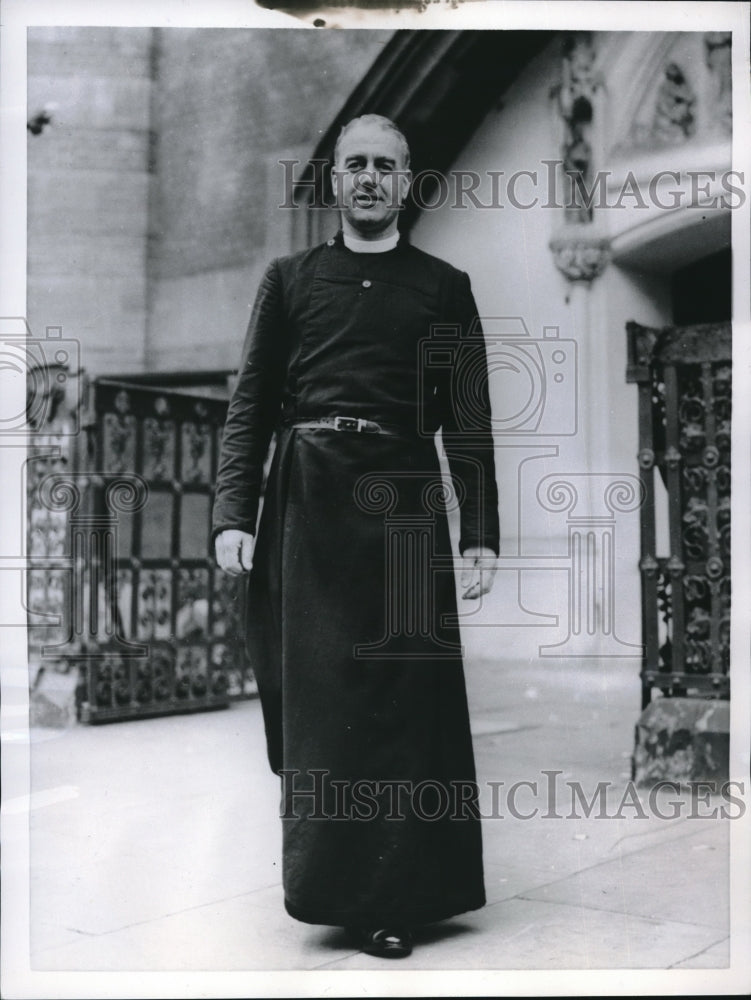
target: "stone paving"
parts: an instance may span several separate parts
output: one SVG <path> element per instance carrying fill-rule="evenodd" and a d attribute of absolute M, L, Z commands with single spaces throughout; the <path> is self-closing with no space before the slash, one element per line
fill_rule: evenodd
<path fill-rule="evenodd" d="M 31 730 L 30 948 L 32 969 L 54 971 L 325 970 L 383 970 L 383 962 L 356 951 L 340 930 L 296 923 L 282 910 L 278 784 L 266 765 L 259 703 L 252 700 L 215 712 L 98 726 Z M 470 662 L 467 672 L 483 812 L 490 813 L 490 782 L 537 782 L 537 795 L 529 785 L 518 787 L 517 813 L 539 812 L 531 819 L 513 818 L 503 791 L 483 826 L 488 905 L 482 910 L 419 931 L 413 956 L 398 963 L 399 970 L 723 970 L 729 965 L 729 820 L 689 818 L 685 796 L 682 815 L 663 820 L 650 811 L 639 819 L 626 800 L 634 724 L 639 708 L 635 667 L 528 665 Z M 599 781 L 608 781 L 603 816 L 571 813 L 570 783 L 577 781 L 590 800 Z M 558 796 L 551 806 L 551 780 Z"/>

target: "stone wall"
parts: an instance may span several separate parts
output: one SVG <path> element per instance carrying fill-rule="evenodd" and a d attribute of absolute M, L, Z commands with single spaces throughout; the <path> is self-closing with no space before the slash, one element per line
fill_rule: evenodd
<path fill-rule="evenodd" d="M 144 364 L 147 297 L 146 261 L 148 220 L 152 29 L 32 28 L 28 35 L 28 114 L 31 119 L 46 108 L 51 119 L 39 134 L 28 133 L 28 317 L 34 335 L 43 336 L 46 326 L 62 326 L 64 336 L 80 340 L 82 365 L 92 374 L 142 370 Z"/>
<path fill-rule="evenodd" d="M 158 31 L 153 125 L 156 137 L 156 171 L 150 263 L 153 280 L 147 361 L 150 370 L 235 368 L 252 300 L 263 269 L 272 257 L 291 250 L 291 212 L 276 208 L 284 199 L 284 173 L 278 162 L 282 158 L 307 160 L 320 136 L 392 33 L 377 31 L 317 32 L 303 29 L 170 29 Z"/>
<path fill-rule="evenodd" d="M 234 369 L 257 282 L 269 258 L 291 250 L 292 218 L 275 207 L 284 200 L 284 178 L 279 158 L 307 160 L 318 139 L 392 33 L 385 31 L 318 32 L 306 29 L 78 28 L 31 28 L 28 49 L 28 118 L 47 108 L 52 120 L 28 140 L 28 315 L 34 333 L 43 335 L 45 326 L 62 326 L 64 335 L 82 341 L 82 363 L 90 374 Z"/>

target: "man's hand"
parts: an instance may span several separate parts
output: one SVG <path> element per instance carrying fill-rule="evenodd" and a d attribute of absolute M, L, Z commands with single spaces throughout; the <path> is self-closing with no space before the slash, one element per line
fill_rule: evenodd
<path fill-rule="evenodd" d="M 468 547 L 463 554 L 463 567 L 460 578 L 460 584 L 463 590 L 463 599 L 477 599 L 491 590 L 497 569 L 496 556 L 492 549 L 484 547 Z"/>
<path fill-rule="evenodd" d="M 221 569 L 232 575 L 238 575 L 251 569 L 255 539 L 253 535 L 243 531 L 232 529 L 227 529 L 218 534 L 215 540 L 215 550 L 217 563 Z"/>

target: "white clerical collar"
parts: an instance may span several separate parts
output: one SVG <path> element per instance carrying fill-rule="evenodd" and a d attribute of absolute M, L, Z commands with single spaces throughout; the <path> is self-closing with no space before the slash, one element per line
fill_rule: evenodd
<path fill-rule="evenodd" d="M 382 253 L 392 250 L 396 247 L 400 237 L 399 231 L 397 231 L 391 235 L 378 240 L 362 240 L 343 232 L 343 241 L 346 248 L 356 253 Z"/>

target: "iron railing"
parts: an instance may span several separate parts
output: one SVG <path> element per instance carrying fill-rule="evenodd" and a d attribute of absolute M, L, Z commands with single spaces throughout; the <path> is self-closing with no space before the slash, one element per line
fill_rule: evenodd
<path fill-rule="evenodd" d="M 226 401 L 102 379 L 87 385 L 81 436 L 61 455 L 34 444 L 27 479 L 31 549 L 35 562 L 29 574 L 30 654 L 79 667 L 78 697 L 80 719 L 91 722 L 211 708 L 254 694 L 255 684 L 243 643 L 243 583 L 217 569 L 209 549 L 210 518 L 220 439 L 227 406 Z"/>
<path fill-rule="evenodd" d="M 731 329 L 728 323 L 655 329 L 627 323 L 628 349 L 627 380 L 639 386 L 639 468 L 646 499 L 641 509 L 642 626 L 645 649 L 642 668 L 643 706 L 649 702 L 654 688 L 668 695 L 729 698 L 730 598 L 730 523 Z M 665 529 L 658 540 L 658 505 L 663 505 Z"/>

